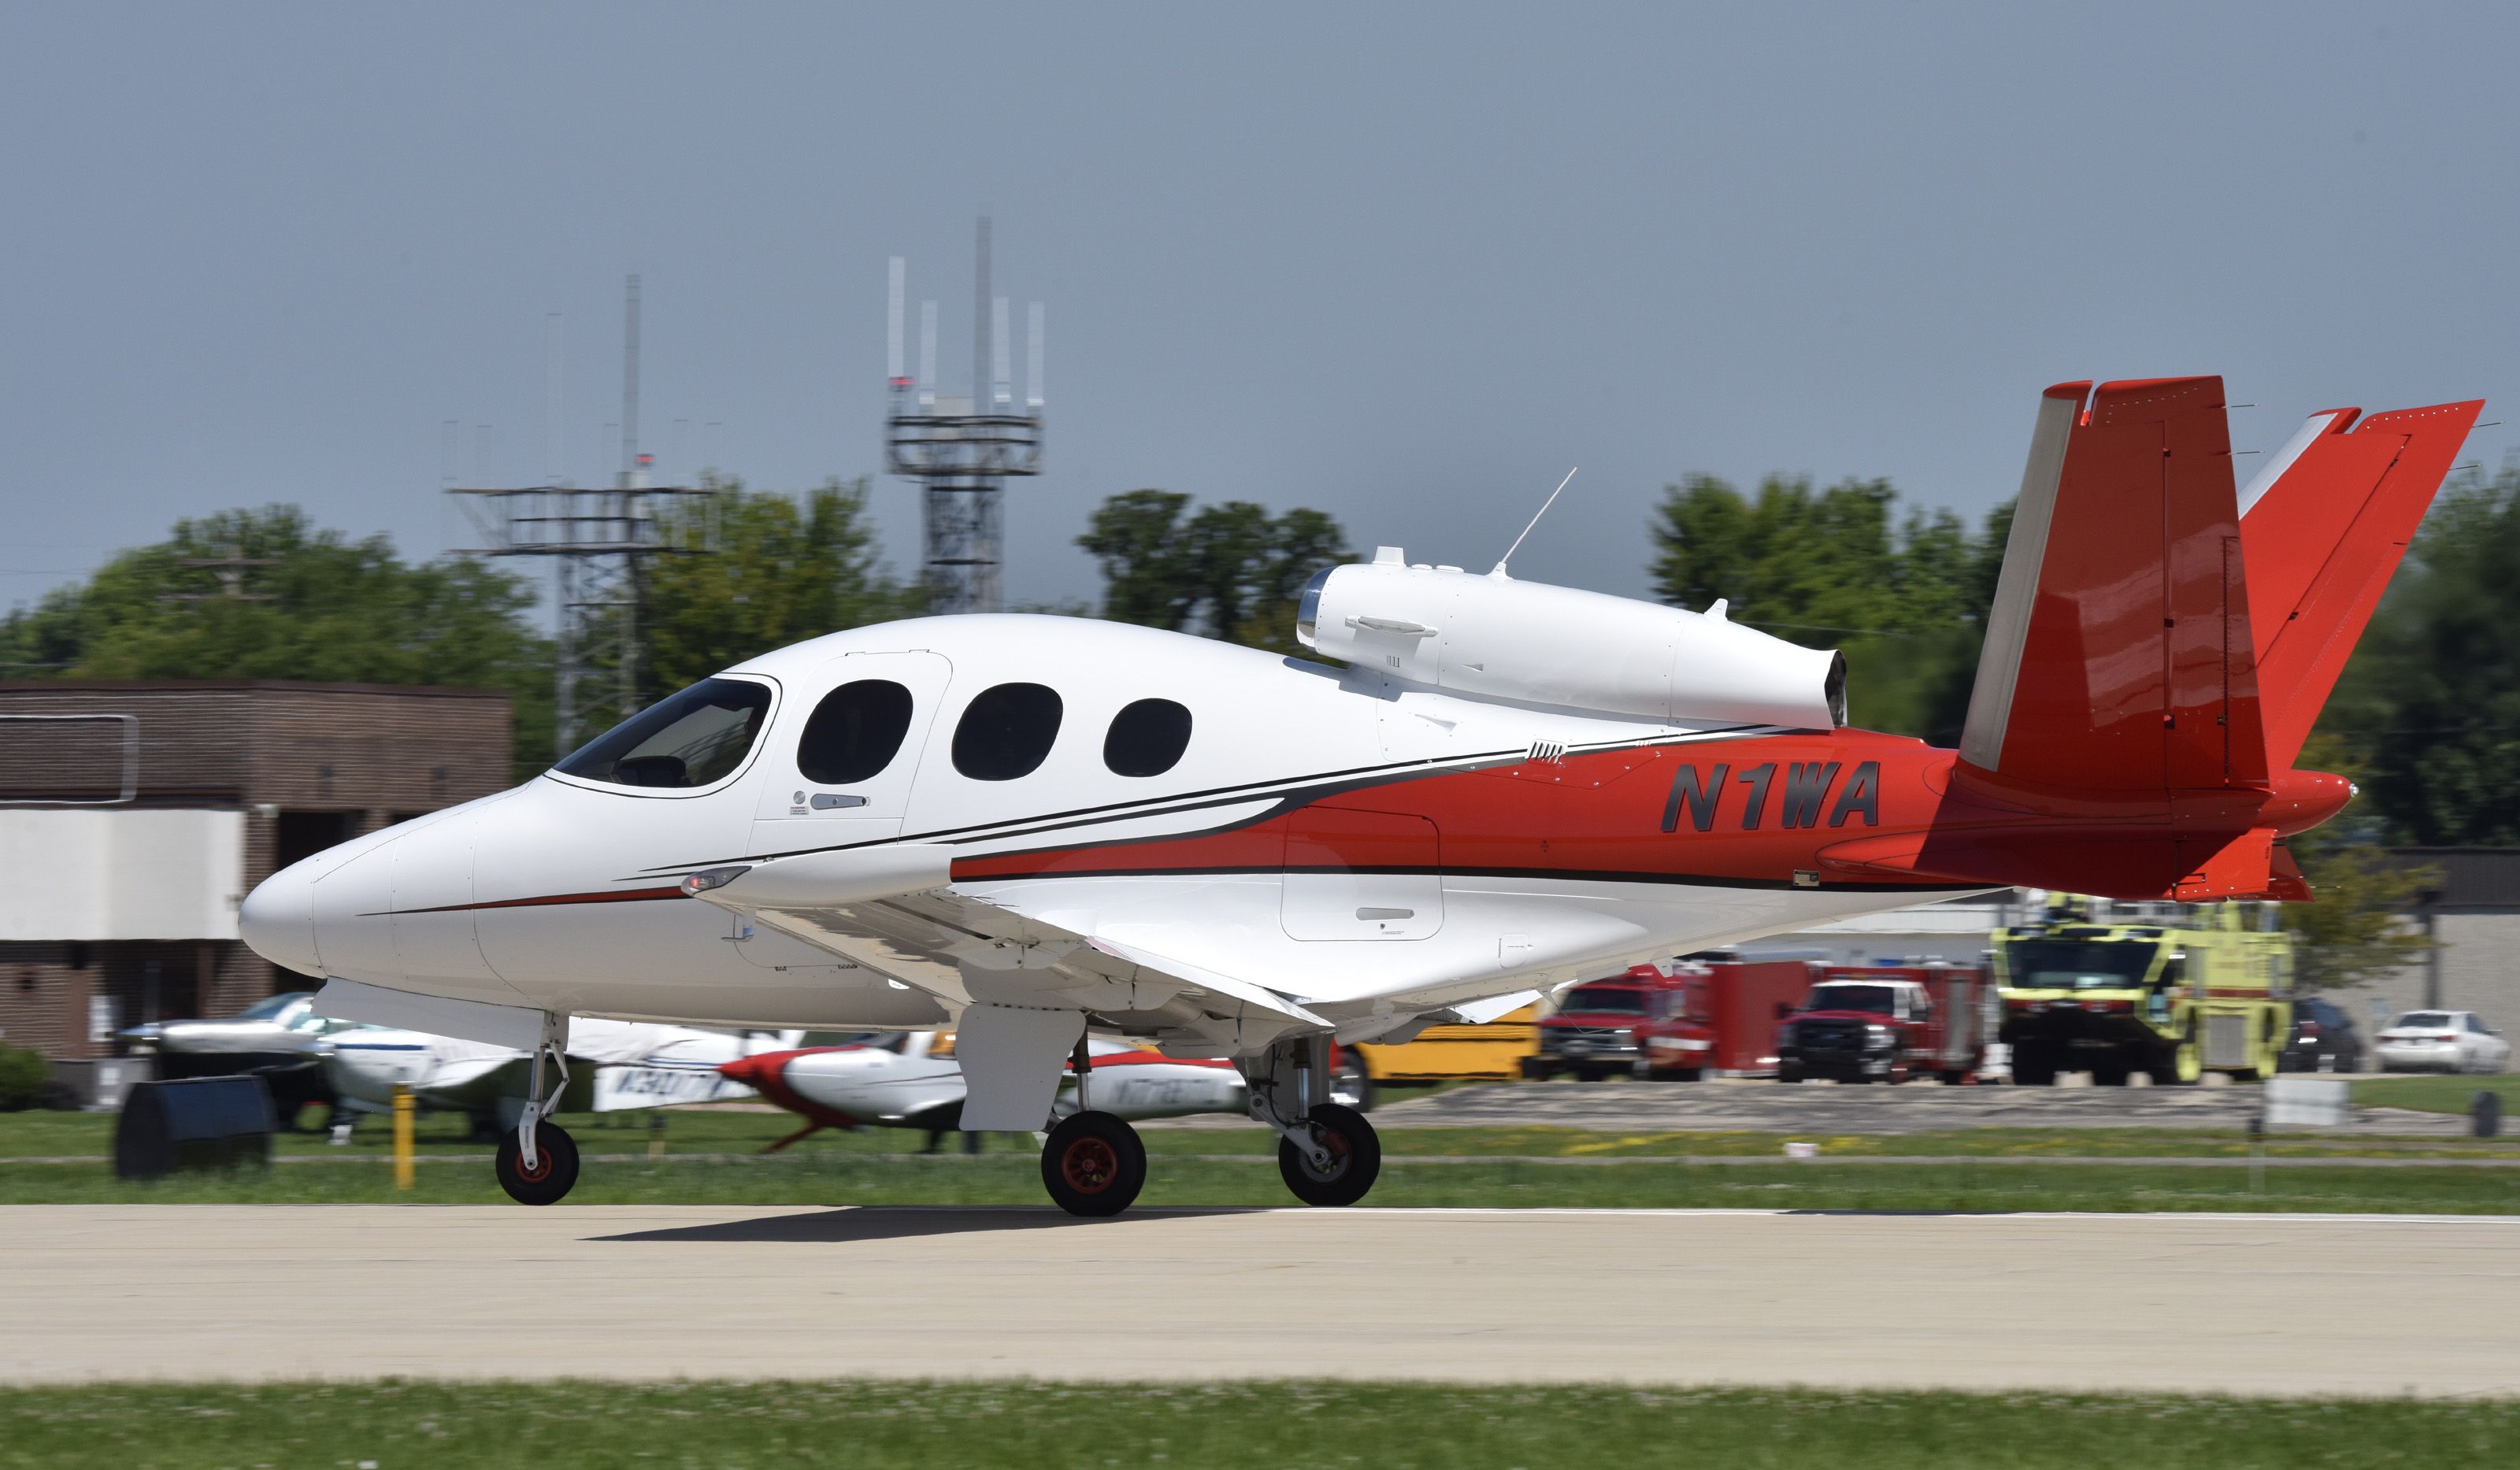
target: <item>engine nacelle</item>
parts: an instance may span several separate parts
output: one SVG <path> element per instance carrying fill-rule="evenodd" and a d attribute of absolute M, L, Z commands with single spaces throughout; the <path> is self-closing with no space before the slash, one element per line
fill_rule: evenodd
<path fill-rule="evenodd" d="M 1373 562 L 1337 566 L 1319 575 L 1304 589 L 1296 628 L 1301 642 L 1323 654 L 1417 683 L 1458 692 L 1657 719 L 1825 729 L 1844 724 L 1843 657 L 1833 650 L 1813 650 L 1711 615 L 1600 594 L 1449 568 L 1406 565 L 1398 548 L 1380 548 Z"/>

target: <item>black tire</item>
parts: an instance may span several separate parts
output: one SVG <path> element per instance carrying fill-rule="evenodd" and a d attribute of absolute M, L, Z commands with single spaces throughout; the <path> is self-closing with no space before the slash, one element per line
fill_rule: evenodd
<path fill-rule="evenodd" d="M 2106 1062 L 2093 1067 L 2092 1074 L 2093 1086 L 2122 1088 L 2128 1085 L 2132 1075 L 2131 1070 L 2126 1064 L 2119 1062 Z"/>
<path fill-rule="evenodd" d="M 1965 1069 L 1953 1069 L 1936 1072 L 1936 1079 L 1942 1085 L 1948 1087 L 1957 1087 L 1965 1085 L 1969 1074 Z"/>
<path fill-rule="evenodd" d="M 1804 1072 L 1799 1063 L 1779 1063 L 1777 1080 L 1780 1083 L 1799 1084 L 1804 1080 Z"/>
<path fill-rule="evenodd" d="M 1134 1202 L 1144 1186 L 1148 1161 L 1143 1143 L 1130 1124 L 1106 1112 L 1087 1111 L 1070 1116 L 1053 1129 L 1041 1151 L 1042 1180 L 1055 1203 L 1070 1214 L 1093 1219 L 1116 1215 Z"/>
<path fill-rule="evenodd" d="M 518 1203 L 536 1206 L 550 1205 L 565 1197 L 577 1180 L 580 1168 L 579 1151 L 568 1132 L 545 1120 L 536 1125 L 536 1169 L 529 1177 L 523 1169 L 521 1145 L 515 1128 L 504 1131 L 497 1148 L 494 1167 L 498 1181 L 506 1192 Z"/>
<path fill-rule="evenodd" d="M 1364 1197 L 1378 1177 L 1380 1154 L 1378 1136 L 1363 1115 L 1332 1102 L 1313 1106 L 1309 1121 L 1320 1130 L 1334 1160 L 1328 1173 L 1318 1172 L 1291 1140 L 1282 1138 L 1279 1153 L 1280 1170 L 1288 1188 L 1306 1204 L 1319 1207 L 1340 1207 L 1353 1204 Z"/>
<path fill-rule="evenodd" d="M 1554 1069 L 1535 1058 L 1525 1057 L 1519 1065 L 1522 1078 L 1529 1081 L 1547 1082 L 1554 1077 Z"/>
<path fill-rule="evenodd" d="M 1371 1111 L 1376 1101 L 1376 1086 L 1358 1053 L 1353 1047 L 1342 1047 L 1338 1064 L 1333 1069 L 1330 1091 L 1332 1099 L 1361 1113 Z"/>
<path fill-rule="evenodd" d="M 1587 1084 L 1598 1083 L 1603 1080 L 1604 1074 L 1600 1068 L 1589 1064 L 1575 1068 L 1575 1074 L 1578 1081 Z"/>
<path fill-rule="evenodd" d="M 2026 1050 L 2016 1047 L 2012 1060 L 2012 1079 L 2017 1086 L 2053 1086 L 2057 1073 L 2054 1058 L 2043 1050 Z"/>
<path fill-rule="evenodd" d="M 1703 1079 L 1703 1067 L 1688 1067 L 1669 1070 L 1661 1075 L 1684 1082 L 1697 1082 Z"/>

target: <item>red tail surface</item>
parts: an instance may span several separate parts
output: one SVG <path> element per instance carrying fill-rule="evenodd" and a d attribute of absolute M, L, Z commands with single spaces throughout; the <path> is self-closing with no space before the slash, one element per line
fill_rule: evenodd
<path fill-rule="evenodd" d="M 2319 414 L 2243 495 L 2235 491 L 2220 378 L 2057 384 L 2044 396 L 1947 804 L 1929 830 L 1851 841 L 1825 855 L 1839 866 L 2023 881 L 2134 897 L 2309 897 L 2278 838 L 2333 816 L 2350 792 L 2342 779 L 2294 770 L 2292 763 L 2482 405 L 2472 402 L 2374 416 L 2354 428 L 2354 409 Z"/>
<path fill-rule="evenodd" d="M 2479 400 L 2375 415 L 2356 424 L 2356 408 L 2316 414 L 2241 497 L 2241 540 L 2249 564 L 2250 612 L 2265 703 L 2269 754 L 2279 769 L 2294 760 L 2430 504 L 2484 406 Z"/>
<path fill-rule="evenodd" d="M 2097 793 L 2158 793 L 2166 807 L 2173 791 L 2265 786 L 2270 770 L 2222 380 L 2210 377 L 2056 385 L 2044 396 L 1960 747 L 1963 768 L 2003 787 Z"/>

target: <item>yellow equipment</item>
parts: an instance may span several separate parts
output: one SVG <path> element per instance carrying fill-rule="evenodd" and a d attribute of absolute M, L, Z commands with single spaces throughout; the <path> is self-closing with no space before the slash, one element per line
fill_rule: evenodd
<path fill-rule="evenodd" d="M 1361 1044 L 1340 1048 L 1339 1081 L 1345 1091 L 1360 1091 L 1369 1106 L 1372 1089 L 1386 1083 L 1418 1084 L 1456 1081 L 1509 1081 L 1522 1076 L 1522 1061 L 1539 1052 L 1539 1006 L 1535 1002 L 1485 1024 L 1432 1025 L 1408 1042 L 1395 1045 Z"/>
<path fill-rule="evenodd" d="M 2272 1078 L 2290 1031 L 2293 958 L 2289 934 L 2249 927 L 2242 903 L 2196 906 L 2185 916 L 2166 919 L 2093 913 L 2092 900 L 2058 894 L 2044 919 L 1994 934 L 1994 967 L 2004 1015 L 1998 1039 L 2010 1047 L 2013 1080 L 2022 1085 L 2049 1085 L 2060 1072 L 2089 1071 L 2098 1086 L 2123 1086 L 2134 1072 L 2145 1072 L 2156 1086 L 2192 1084 L 2207 1070 L 2244 1079 Z"/>

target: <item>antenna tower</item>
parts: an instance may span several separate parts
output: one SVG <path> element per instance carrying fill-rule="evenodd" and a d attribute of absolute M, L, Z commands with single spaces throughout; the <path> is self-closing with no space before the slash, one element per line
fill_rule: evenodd
<path fill-rule="evenodd" d="M 556 746 L 563 755 L 639 708 L 637 658 L 644 563 L 654 556 L 698 554 L 711 549 L 707 534 L 686 534 L 691 519 L 676 513 L 669 524 L 659 513 L 680 504 L 705 506 L 715 486 L 655 486 L 646 482 L 654 458 L 638 447 L 640 362 L 641 281 L 636 273 L 626 278 L 620 468 L 610 488 L 578 488 L 560 472 L 561 372 L 558 318 L 547 319 L 548 480 L 528 487 L 448 489 L 483 544 L 465 551 L 475 556 L 551 557 L 556 573 L 557 636 Z"/>
<path fill-rule="evenodd" d="M 1009 301 L 991 294 L 991 224 L 985 215 L 977 225 L 972 369 L 968 397 L 944 395 L 935 384 L 935 302 L 922 302 L 918 378 L 909 377 L 905 360 L 905 265 L 898 256 L 891 263 L 887 325 L 888 371 L 887 466 L 893 474 L 919 481 L 923 486 L 924 574 L 931 613 L 993 612 L 1003 609 L 1003 480 L 1039 473 L 1043 439 L 1042 373 L 1044 315 L 1039 303 L 1030 305 L 1027 399 L 1019 412 L 1012 394 Z"/>

